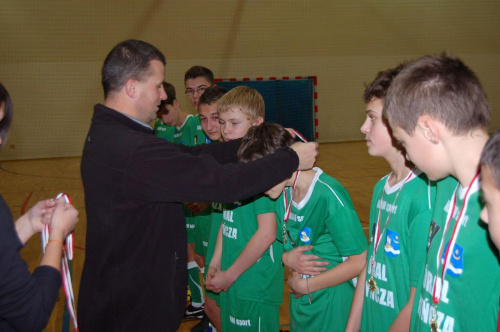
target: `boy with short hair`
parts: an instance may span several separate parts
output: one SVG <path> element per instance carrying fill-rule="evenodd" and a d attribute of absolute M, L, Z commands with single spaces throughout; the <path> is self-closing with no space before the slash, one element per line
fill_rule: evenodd
<path fill-rule="evenodd" d="M 161 126 L 156 121 L 155 126 L 155 135 L 163 138 L 168 141 L 179 144 L 189 146 L 194 146 L 209 140 L 201 129 L 201 125 L 199 125 L 199 116 L 195 115 L 189 114 L 181 108 L 180 104 L 176 97 L 175 87 L 171 83 L 164 82 L 164 87 L 167 94 L 167 99 L 162 102 L 157 113 L 161 118 L 160 122 L 169 126 L 165 131 L 160 131 Z M 188 248 L 188 260 L 187 264 L 188 278 L 188 284 L 191 294 L 191 303 L 186 309 L 185 318 L 202 318 L 204 313 L 204 301 L 203 294 L 199 272 L 199 268 L 204 268 L 196 262 L 194 250 L 195 234 L 195 217 L 194 212 L 201 212 L 193 207 L 194 203 L 185 203 L 184 209 L 186 220 Z"/>
<path fill-rule="evenodd" d="M 378 73 L 374 81 L 366 87 L 363 96 L 366 106 L 366 119 L 361 128 L 361 132 L 365 135 L 368 152 L 371 156 L 382 157 L 386 160 L 391 168 L 391 172 L 378 181 L 374 189 L 370 211 L 370 239 L 367 262 L 360 276 L 352 306 L 347 331 L 409 331 L 413 301 L 425 260 L 425 248 L 432 211 L 432 204 L 435 194 L 435 189 L 425 175 L 406 159 L 404 149 L 395 143 L 386 120 L 382 114 L 385 97 L 391 83 L 404 65 Z"/>
<path fill-rule="evenodd" d="M 199 214 L 195 215 L 195 254 L 202 256 L 204 263 L 204 267 L 209 266 L 217 240 L 217 236 L 220 225 L 222 211 L 220 203 L 212 203 L 212 206 L 203 211 Z M 208 87 L 198 101 L 198 111 L 203 130 L 210 140 L 212 144 L 222 141 L 221 133 L 217 109 L 218 100 L 227 92 L 226 88 L 219 86 Z M 221 330 L 220 308 L 218 304 L 219 300 L 219 294 L 205 288 L 205 320 L 208 318 L 215 327 L 217 331 Z M 209 269 L 204 269 L 204 276 L 206 279 L 206 274 Z M 205 325 L 209 325 L 207 321 Z"/>
<path fill-rule="evenodd" d="M 209 69 L 205 67 L 201 66 L 192 66 L 185 74 L 185 92 L 194 108 L 197 109 L 199 99 L 206 89 L 210 87 L 215 85 L 215 82 L 213 72 Z"/>
<path fill-rule="evenodd" d="M 440 54 L 420 58 L 407 64 L 394 80 L 385 99 L 384 116 L 388 119 L 395 139 L 401 142 L 406 150 L 408 158 L 432 180 L 438 180 L 433 215 L 427 241 L 427 254 L 421 291 L 416 294 L 412 327 L 416 331 L 494 331 L 496 327 L 496 317 L 499 308 L 498 297 L 500 293 L 500 272 L 498 252 L 485 239 L 489 235 L 479 219 L 482 206 L 478 176 L 480 154 L 488 138 L 487 129 L 491 116 L 491 110 L 485 93 L 475 74 L 458 58 Z"/>
<path fill-rule="evenodd" d="M 207 288 L 216 291 L 221 291 L 220 299 L 222 331 L 279 331 L 279 308 L 283 298 L 283 269 L 280 258 L 282 252 L 281 245 L 276 242 L 276 221 L 273 202 L 262 194 L 247 200 L 230 204 L 223 204 L 222 223 L 219 231 L 216 248 L 210 264 L 206 282 Z M 262 96 L 255 90 L 248 87 L 241 86 L 233 89 L 223 96 L 218 103 L 219 118 L 223 139 L 227 141 L 243 137 L 249 129 L 262 123 L 264 118 L 264 102 Z"/>
<path fill-rule="evenodd" d="M 500 131 L 497 131 L 487 142 L 482 152 L 480 160 L 481 170 L 481 187 L 485 204 L 483 209 L 481 212 L 481 218 L 484 222 L 488 223 L 488 227 L 491 239 L 495 243 L 496 247 L 500 249 L 500 166 Z"/>
<path fill-rule="evenodd" d="M 316 167 L 307 171 L 297 172 L 290 178 L 268 190 L 265 194 L 275 200 L 276 217 L 278 221 L 278 236 L 283 242 L 284 251 L 283 262 L 290 270 L 288 281 L 290 292 L 290 331 L 345 331 L 350 305 L 354 292 L 354 285 L 352 279 L 358 276 L 366 261 L 366 240 L 358 217 L 353 207 L 349 194 L 339 182 Z M 243 140 L 238 153 L 238 159 L 245 162 L 256 160 L 272 153 L 279 148 L 291 145 L 294 141 L 289 132 L 278 124 L 265 123 L 257 127 L 251 128 Z M 311 266 L 303 270 L 298 268 L 300 260 L 296 254 L 303 255 L 301 247 L 305 248 L 314 259 L 321 261 L 321 265 Z"/>

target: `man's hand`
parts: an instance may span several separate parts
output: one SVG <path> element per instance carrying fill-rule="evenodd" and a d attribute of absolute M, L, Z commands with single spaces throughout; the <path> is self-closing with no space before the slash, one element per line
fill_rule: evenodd
<path fill-rule="evenodd" d="M 299 158 L 299 163 L 298 170 L 307 170 L 313 167 L 317 157 L 319 154 L 319 147 L 318 143 L 314 142 L 303 143 L 301 142 L 296 142 L 290 146 L 297 154 Z"/>

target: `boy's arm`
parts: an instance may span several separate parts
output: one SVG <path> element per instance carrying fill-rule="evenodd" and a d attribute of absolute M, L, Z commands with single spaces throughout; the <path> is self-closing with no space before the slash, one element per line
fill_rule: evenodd
<path fill-rule="evenodd" d="M 314 276 L 326 271 L 326 265 L 330 264 L 326 261 L 320 261 L 317 259 L 322 259 L 322 257 L 310 254 L 305 254 L 304 251 L 309 251 L 313 249 L 313 245 L 308 245 L 304 246 L 299 246 L 288 252 L 283 252 L 282 259 L 283 263 L 286 267 L 302 274 L 310 275 Z"/>
<path fill-rule="evenodd" d="M 216 244 L 213 255 L 208 268 L 207 275 L 205 283 L 206 284 L 206 288 L 211 290 L 215 292 L 220 292 L 220 289 L 213 287 L 212 280 L 216 272 L 220 270 L 221 263 L 222 245 L 222 230 L 223 224 L 221 223 L 218 234 Z"/>
<path fill-rule="evenodd" d="M 364 297 L 366 274 L 366 262 L 363 268 L 358 279 L 356 288 L 353 299 L 349 316 L 345 332 L 359 332 L 360 330 L 363 302 L 364 304 Z"/>
<path fill-rule="evenodd" d="M 410 295 L 407 303 L 402 309 L 399 313 L 394 321 L 388 331 L 410 331 L 410 323 L 413 304 L 414 299 L 416 291 L 416 287 L 410 287 Z"/>
<path fill-rule="evenodd" d="M 257 215 L 258 226 L 257 230 L 233 264 L 225 271 L 218 271 L 212 281 L 212 283 L 215 287 L 223 290 L 227 290 L 239 276 L 255 263 L 271 245 L 276 240 L 276 228 L 277 230 L 275 213 L 266 213 Z"/>
<path fill-rule="evenodd" d="M 288 283 L 289 286 L 295 295 L 295 297 L 299 297 L 309 293 L 311 293 L 321 289 L 332 287 L 340 284 L 360 275 L 362 269 L 366 262 L 366 250 L 361 253 L 361 254 L 349 256 L 348 259 L 336 266 L 330 270 L 312 278 L 302 279 L 298 273 L 294 273 L 292 278 L 289 278 Z M 307 285 L 307 279 L 309 279 L 309 288 Z"/>

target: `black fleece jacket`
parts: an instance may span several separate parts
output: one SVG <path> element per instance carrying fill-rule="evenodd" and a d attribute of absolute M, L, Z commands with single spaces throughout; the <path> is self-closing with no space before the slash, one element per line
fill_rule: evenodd
<path fill-rule="evenodd" d="M 136 122 L 119 112 L 99 104 L 95 108 L 91 125 L 84 147 L 81 165 L 81 172 L 84 188 L 87 219 L 86 257 L 79 291 L 78 312 L 79 325 L 82 332 L 93 331 L 176 331 L 182 319 L 186 301 L 186 254 L 187 242 L 182 202 L 231 202 L 247 198 L 265 190 L 291 176 L 298 166 L 298 155 L 289 148 L 281 149 L 271 156 L 248 163 L 236 163 L 236 157 L 239 141 L 217 144 L 209 144 L 191 148 L 167 142 L 154 136 L 152 130 Z"/>

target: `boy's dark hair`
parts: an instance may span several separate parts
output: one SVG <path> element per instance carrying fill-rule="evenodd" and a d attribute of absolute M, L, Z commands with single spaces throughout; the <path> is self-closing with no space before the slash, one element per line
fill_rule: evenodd
<path fill-rule="evenodd" d="M 454 134 L 463 134 L 475 129 L 486 128 L 490 122 L 491 110 L 485 92 L 476 76 L 460 59 L 444 54 L 428 55 L 408 63 L 395 78 L 389 89 L 385 100 L 383 113 L 392 125 L 400 127 L 410 135 L 413 135 L 418 119 L 422 115 L 428 115 L 442 123 Z"/>
<path fill-rule="evenodd" d="M 214 75 L 212 71 L 209 69 L 205 67 L 201 66 L 194 66 L 185 72 L 185 82 L 189 79 L 193 79 L 199 77 L 204 77 L 212 86 L 215 82 Z"/>
<path fill-rule="evenodd" d="M 8 135 L 12 121 L 12 102 L 9 94 L 6 88 L 0 82 L 0 105 L 4 102 L 4 113 L 3 117 L 0 121 L 0 137 L 2 140 L 0 146 L 4 144 L 8 136 Z"/>
<path fill-rule="evenodd" d="M 265 122 L 260 125 L 252 127 L 248 130 L 247 134 L 243 137 L 237 154 L 238 161 L 247 162 L 254 160 L 259 159 L 274 153 L 277 150 L 283 147 L 287 147 L 293 144 L 294 140 L 290 133 L 285 128 L 278 124 Z"/>
<path fill-rule="evenodd" d="M 480 161 L 481 167 L 485 167 L 489 170 L 493 177 L 494 182 L 499 190 L 500 188 L 500 130 L 490 137 L 481 154 Z"/>
<path fill-rule="evenodd" d="M 126 40 L 115 46 L 107 56 L 102 67 L 102 82 L 105 98 L 111 93 L 118 91 L 122 88 L 129 79 L 134 79 L 140 81 L 147 79 L 152 73 L 152 69 L 149 63 L 153 60 L 159 60 L 165 65 L 166 61 L 164 56 L 157 48 L 150 44 L 139 40 Z"/>
<path fill-rule="evenodd" d="M 397 67 L 378 72 L 375 78 L 371 83 L 367 85 L 365 83 L 365 89 L 363 95 L 363 99 L 366 104 L 370 102 L 374 99 L 384 99 L 393 80 L 400 71 L 401 71 L 405 64 L 403 63 L 397 66 Z"/>
<path fill-rule="evenodd" d="M 221 86 L 214 86 L 207 88 L 204 93 L 200 96 L 198 103 L 198 107 L 201 105 L 210 105 L 216 102 L 226 93 L 227 93 L 227 89 L 225 87 Z"/>
<path fill-rule="evenodd" d="M 171 84 L 167 82 L 163 81 L 163 87 L 167 95 L 167 99 L 161 101 L 157 112 L 157 117 L 159 118 L 164 114 L 168 113 L 168 111 L 166 107 L 168 105 L 173 105 L 173 103 L 176 98 L 176 92 L 175 87 Z"/>

